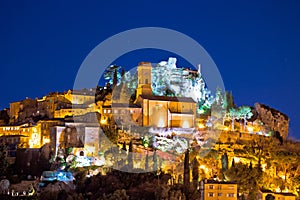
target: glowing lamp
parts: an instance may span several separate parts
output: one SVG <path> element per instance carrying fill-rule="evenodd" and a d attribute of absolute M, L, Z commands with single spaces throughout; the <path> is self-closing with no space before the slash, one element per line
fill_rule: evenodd
<path fill-rule="evenodd" d="M 198 128 L 202 129 L 205 128 L 205 125 L 201 123 L 198 125 Z"/>

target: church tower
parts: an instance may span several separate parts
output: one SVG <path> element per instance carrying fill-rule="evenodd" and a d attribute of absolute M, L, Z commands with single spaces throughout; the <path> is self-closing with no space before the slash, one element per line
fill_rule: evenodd
<path fill-rule="evenodd" d="M 138 96 L 141 95 L 152 95 L 152 90 L 151 86 L 152 82 L 152 66 L 150 62 L 140 62 L 138 66 L 138 86 L 136 94 L 136 99 L 138 99 Z"/>

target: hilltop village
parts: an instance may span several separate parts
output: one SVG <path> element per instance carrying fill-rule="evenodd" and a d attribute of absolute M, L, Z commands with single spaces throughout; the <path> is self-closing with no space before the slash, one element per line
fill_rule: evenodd
<path fill-rule="evenodd" d="M 1 167 L 1 175 L 12 181 L 12 177 L 39 177 L 46 171 L 57 171 L 72 172 L 76 182 L 77 197 L 67 192 L 65 193 L 74 199 L 80 198 L 105 199 L 140 199 L 141 191 L 145 191 L 143 199 L 216 199 L 217 195 L 221 199 L 266 199 L 267 197 L 279 199 L 296 199 L 300 188 L 300 147 L 298 143 L 288 139 L 289 117 L 279 111 L 264 104 L 256 103 L 252 106 L 239 106 L 235 105 L 232 93 L 217 89 L 215 95 L 208 89 L 201 74 L 201 65 L 195 70 L 177 67 L 175 57 L 154 66 L 148 62 L 140 62 L 135 72 L 127 72 L 119 66 L 109 66 L 104 76 L 107 85 L 89 89 L 71 90 L 64 92 L 52 92 L 42 98 L 28 99 L 10 103 L 10 107 L 1 111 L 0 115 Z M 141 179 L 140 184 L 131 182 L 132 176 L 137 180 Z M 61 191 L 55 191 L 57 199 Z M 110 181 L 118 183 L 110 185 Z"/>

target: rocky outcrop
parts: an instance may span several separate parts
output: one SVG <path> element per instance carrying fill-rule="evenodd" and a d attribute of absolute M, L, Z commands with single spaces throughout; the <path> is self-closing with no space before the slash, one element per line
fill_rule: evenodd
<path fill-rule="evenodd" d="M 258 115 L 258 119 L 262 121 L 267 127 L 274 131 L 278 131 L 283 138 L 284 139 L 286 139 L 288 135 L 289 121 L 290 120 L 289 117 L 281 112 L 266 105 L 258 103 L 255 103 L 255 109 Z"/>

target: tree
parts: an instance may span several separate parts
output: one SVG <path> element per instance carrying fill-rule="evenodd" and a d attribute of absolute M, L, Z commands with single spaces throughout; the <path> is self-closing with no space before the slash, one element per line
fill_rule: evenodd
<path fill-rule="evenodd" d="M 122 149 L 123 150 L 127 152 L 126 144 L 127 143 L 123 142 Z"/>
<path fill-rule="evenodd" d="M 222 155 L 221 159 L 222 163 L 222 170 L 223 172 L 227 170 L 228 168 L 228 156 L 226 152 Z"/>
<path fill-rule="evenodd" d="M 231 167 L 235 167 L 235 161 L 233 157 Z"/>
<path fill-rule="evenodd" d="M 7 175 L 7 171 L 8 171 L 9 164 L 7 160 L 7 147 L 4 143 L 0 143 L 0 175 L 3 176 Z"/>
<path fill-rule="evenodd" d="M 244 123 L 244 131 L 246 131 L 246 127 L 247 119 L 250 119 L 253 115 L 252 111 L 251 113 L 251 108 L 248 106 L 241 106 L 241 108 L 240 106 L 238 110 L 239 114 L 239 117 L 243 119 Z"/>
<path fill-rule="evenodd" d="M 251 170 L 253 169 L 252 162 L 250 162 L 249 167 L 250 171 Z"/>
<path fill-rule="evenodd" d="M 128 162 L 128 167 L 131 169 L 133 169 L 133 154 L 132 156 L 133 152 L 133 146 L 132 141 L 130 141 L 129 146 Z"/>
<path fill-rule="evenodd" d="M 226 113 L 226 102 L 224 102 L 224 96 L 221 89 L 219 87 L 216 92 L 216 94 L 215 101 L 213 103 L 211 107 L 211 116 L 212 116 L 218 119 L 218 120 L 222 120 L 222 124 L 224 125 L 224 121 Z"/>
<path fill-rule="evenodd" d="M 242 194 L 243 192 L 247 193 L 251 193 L 254 195 L 255 195 L 258 189 L 258 185 L 257 182 L 259 178 L 258 179 L 258 175 L 257 168 L 250 169 L 247 164 L 239 163 L 235 163 L 235 166 L 230 168 L 224 172 L 225 176 L 228 180 L 237 182 L 239 189 L 239 190 Z"/>
<path fill-rule="evenodd" d="M 192 163 L 193 168 L 192 169 L 192 178 L 194 185 L 195 186 L 196 186 L 199 180 L 199 163 L 196 157 L 195 157 Z"/>
<path fill-rule="evenodd" d="M 185 151 L 184 164 L 184 185 L 188 187 L 189 185 L 190 180 L 190 176 L 189 161 L 189 149 L 187 149 L 186 153 Z"/>
<path fill-rule="evenodd" d="M 117 85 L 118 81 L 118 74 L 117 69 L 115 69 L 113 77 L 113 84 L 112 88 L 114 89 Z"/>
<path fill-rule="evenodd" d="M 124 77 L 125 73 L 125 70 L 122 66 L 121 75 L 122 79 L 126 78 Z"/>
<path fill-rule="evenodd" d="M 227 112 L 232 108 L 236 107 L 235 106 L 233 97 L 232 92 L 225 91 L 227 92 L 225 92 L 224 103 L 224 107 L 225 107 Z"/>

